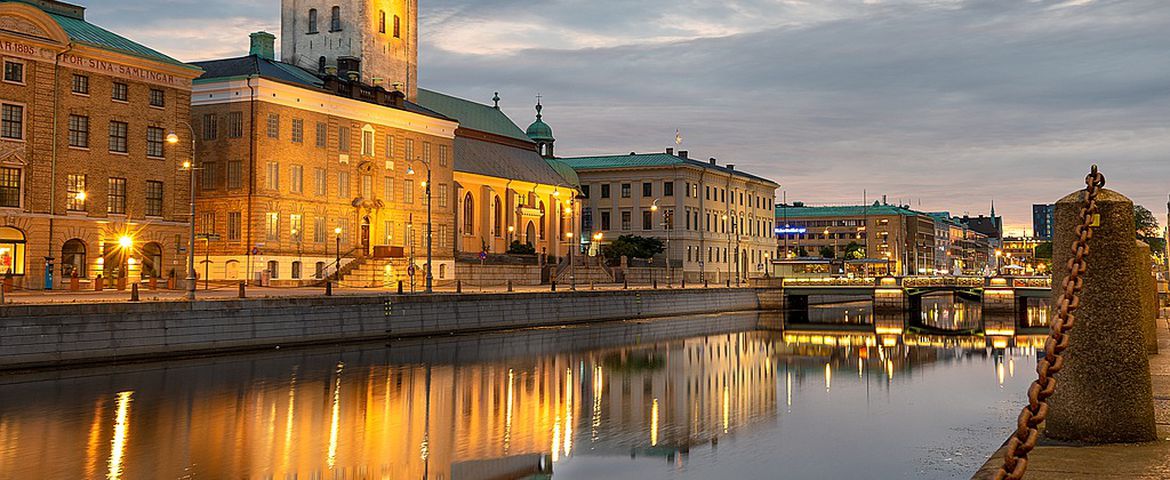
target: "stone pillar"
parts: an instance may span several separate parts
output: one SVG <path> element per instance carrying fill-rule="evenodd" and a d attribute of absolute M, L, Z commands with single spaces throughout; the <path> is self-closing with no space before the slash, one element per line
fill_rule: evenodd
<path fill-rule="evenodd" d="M 1045 434 L 1050 438 L 1067 441 L 1095 443 L 1154 441 L 1156 437 L 1150 373 L 1141 323 L 1141 308 L 1137 280 L 1133 266 L 1135 242 L 1133 202 L 1112 190 L 1102 190 L 1098 198 L 1100 222 L 1090 242 L 1080 308 L 1075 314 L 1076 321 L 1071 332 L 1070 347 L 1064 352 L 1065 364 L 1058 377 Z M 1058 300 L 1062 293 L 1062 284 L 1069 272 L 1068 266 L 1083 194 L 1077 191 L 1056 203 L 1054 231 L 1053 298 Z"/>
<path fill-rule="evenodd" d="M 1138 279 L 1141 310 L 1141 321 L 1147 354 L 1158 354 L 1157 324 L 1158 310 L 1157 283 L 1152 271 L 1151 250 L 1148 244 L 1139 240 L 1136 243 L 1134 259 L 1134 269 Z"/>

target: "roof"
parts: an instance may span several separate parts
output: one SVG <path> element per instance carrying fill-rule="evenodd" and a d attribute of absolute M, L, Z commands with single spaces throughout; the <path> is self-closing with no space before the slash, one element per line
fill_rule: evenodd
<path fill-rule="evenodd" d="M 146 59 L 190 68 L 191 66 L 143 45 L 116 34 L 82 19 L 51 12 L 46 12 L 51 18 L 57 22 L 68 35 L 71 41 Z"/>
<path fill-rule="evenodd" d="M 545 161 L 562 177 L 570 184 L 576 186 L 580 186 L 581 182 L 575 170 L 564 162 L 557 159 L 547 159 L 546 157 Z"/>
<path fill-rule="evenodd" d="M 880 204 L 876 205 L 834 206 L 795 206 L 778 204 L 775 209 L 777 218 L 799 219 L 804 218 L 839 217 L 859 217 L 867 215 L 896 215 L 911 216 L 926 215 L 920 212 L 897 206 Z"/>
<path fill-rule="evenodd" d="M 512 179 L 548 185 L 560 185 L 571 186 L 571 182 L 561 176 L 554 167 L 535 151 L 461 136 L 456 136 L 454 143 L 454 167 L 456 171 L 507 179 Z"/>
<path fill-rule="evenodd" d="M 417 102 L 424 107 L 459 121 L 460 127 L 501 136 L 529 143 L 533 142 L 518 126 L 499 109 L 491 106 L 426 89 L 419 89 L 417 98 Z"/>
<path fill-rule="evenodd" d="M 194 82 L 203 83 L 239 77 L 246 77 L 256 75 L 268 79 L 312 89 L 324 90 L 325 82 L 324 78 L 313 72 L 295 65 L 255 55 L 241 57 L 198 62 L 192 64 L 204 69 L 204 74 Z M 402 110 L 443 119 L 450 119 L 445 116 L 411 102 L 405 101 Z M 358 98 L 351 98 L 357 101 L 364 101 Z M 343 99 L 351 97 L 338 96 Z"/>
<path fill-rule="evenodd" d="M 559 159 L 577 171 L 617 169 L 628 168 L 651 168 L 681 166 L 688 166 L 719 171 L 723 173 L 777 185 L 775 181 L 741 171 L 688 158 L 683 158 L 676 155 L 663 153 L 655 153 L 651 154 L 639 154 L 575 157 L 568 157 Z"/>

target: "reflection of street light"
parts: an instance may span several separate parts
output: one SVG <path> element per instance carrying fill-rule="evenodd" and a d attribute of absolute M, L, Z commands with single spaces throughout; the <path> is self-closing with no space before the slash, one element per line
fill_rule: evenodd
<path fill-rule="evenodd" d="M 187 171 L 189 175 L 189 211 L 188 266 L 186 281 L 187 290 L 186 295 L 187 300 L 191 301 L 195 300 L 196 287 L 195 282 L 195 236 L 196 202 L 195 192 L 196 188 L 194 162 L 196 146 L 195 131 L 191 124 L 180 120 L 179 123 L 186 126 L 190 134 L 191 147 L 190 158 L 182 162 L 182 169 Z M 172 145 L 177 145 L 180 139 L 176 133 L 172 132 L 167 135 L 166 142 Z"/>

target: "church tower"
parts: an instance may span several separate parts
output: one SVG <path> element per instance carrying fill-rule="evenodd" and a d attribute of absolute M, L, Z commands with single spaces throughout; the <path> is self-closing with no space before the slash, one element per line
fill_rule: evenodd
<path fill-rule="evenodd" d="M 343 78 L 357 74 L 363 83 L 378 85 L 391 90 L 396 87 L 406 94 L 408 100 L 415 101 L 417 97 L 417 75 L 418 55 L 417 10 L 418 0 L 282 0 L 281 60 L 319 73 L 334 72 Z"/>
<path fill-rule="evenodd" d="M 531 140 L 537 144 L 538 150 L 542 157 L 549 159 L 555 158 L 554 149 L 555 140 L 551 127 L 543 121 L 542 107 L 539 96 L 535 108 L 537 113 L 535 122 L 527 128 L 526 133 Z"/>

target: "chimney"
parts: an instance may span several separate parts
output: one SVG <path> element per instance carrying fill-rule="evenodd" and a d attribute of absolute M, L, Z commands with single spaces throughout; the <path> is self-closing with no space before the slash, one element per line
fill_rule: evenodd
<path fill-rule="evenodd" d="M 679 152 L 678 153 L 680 158 L 687 159 L 688 157 L 688 151 L 684 150 L 679 150 Z"/>
<path fill-rule="evenodd" d="M 717 159 L 714 157 L 710 157 L 709 160 L 710 165 L 714 166 L 715 165 L 717 164 Z"/>
<path fill-rule="evenodd" d="M 666 150 L 666 154 L 669 155 L 673 155 L 674 153 L 674 148 L 669 148 L 669 146 Z M 1170 203 L 1167 204 L 1170 205 Z"/>
<path fill-rule="evenodd" d="M 360 78 L 361 66 L 361 61 L 359 58 L 348 56 L 342 56 L 337 59 L 339 75 L 354 81 Z"/>
<path fill-rule="evenodd" d="M 733 170 L 735 169 L 735 165 L 733 164 L 729 164 L 726 166 L 728 170 Z"/>
<path fill-rule="evenodd" d="M 262 31 L 250 34 L 250 55 L 254 55 L 267 60 L 275 60 L 275 55 L 274 46 L 276 37 L 272 34 Z"/>

